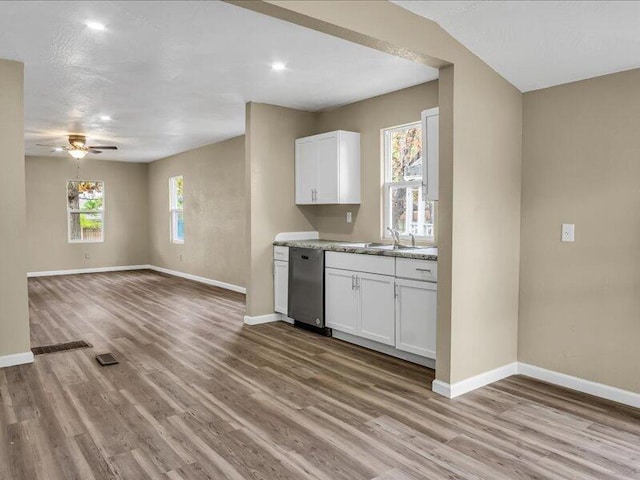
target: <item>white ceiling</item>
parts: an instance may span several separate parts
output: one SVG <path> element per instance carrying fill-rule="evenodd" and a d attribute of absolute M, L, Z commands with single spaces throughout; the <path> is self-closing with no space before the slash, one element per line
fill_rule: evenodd
<path fill-rule="evenodd" d="M 245 128 L 245 101 L 255 101 L 314 111 L 349 103 L 437 78 L 437 70 L 218 1 L 182 2 L 45 2 L 0 2 L 0 57 L 25 62 L 25 141 L 27 154 L 65 156 L 34 144 L 45 143 L 66 144 L 67 133 L 84 133 L 92 144 L 116 144 L 120 151 L 106 152 L 95 158 L 142 162 L 156 159 L 242 134 Z M 104 23 L 106 31 L 91 30 L 85 24 L 88 20 Z M 273 72 L 269 66 L 275 61 L 287 63 L 287 71 Z M 102 115 L 112 116 L 112 121 L 99 120 Z"/>
<path fill-rule="evenodd" d="M 433 20 L 515 86 L 524 92 L 601 75 L 640 67 L 640 1 L 435 1 L 401 0 L 393 3 Z"/>

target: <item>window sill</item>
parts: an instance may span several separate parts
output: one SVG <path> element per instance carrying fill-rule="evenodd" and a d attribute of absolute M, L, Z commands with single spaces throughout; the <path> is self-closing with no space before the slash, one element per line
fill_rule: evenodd
<path fill-rule="evenodd" d="M 100 240 L 68 240 L 68 243 L 73 244 L 93 243 L 104 243 L 104 239 Z"/>

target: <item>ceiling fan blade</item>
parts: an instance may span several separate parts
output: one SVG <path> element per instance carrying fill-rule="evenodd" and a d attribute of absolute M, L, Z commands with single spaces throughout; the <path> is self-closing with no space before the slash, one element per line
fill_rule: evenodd
<path fill-rule="evenodd" d="M 87 148 L 91 149 L 110 150 L 116 150 L 119 148 L 115 146 L 90 146 Z"/>
<path fill-rule="evenodd" d="M 57 148 L 64 148 L 62 147 L 57 145 L 41 144 L 36 144 L 36 146 L 48 147 Z"/>

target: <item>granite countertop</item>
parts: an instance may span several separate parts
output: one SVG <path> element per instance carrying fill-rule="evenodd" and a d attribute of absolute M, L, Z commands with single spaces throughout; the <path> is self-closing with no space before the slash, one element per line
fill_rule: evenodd
<path fill-rule="evenodd" d="M 366 247 L 367 243 L 361 242 L 346 242 L 327 240 L 292 240 L 290 241 L 274 241 L 273 246 L 281 246 L 307 248 L 318 249 L 326 251 L 330 251 L 373 255 L 426 260 L 437 261 L 438 257 L 437 247 L 421 247 L 413 249 L 393 249 L 391 245 L 381 247 Z"/>

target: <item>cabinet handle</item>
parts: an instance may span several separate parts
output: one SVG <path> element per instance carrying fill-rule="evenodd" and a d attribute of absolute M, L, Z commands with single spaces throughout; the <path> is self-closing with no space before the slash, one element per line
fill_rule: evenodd
<path fill-rule="evenodd" d="M 432 270 L 430 269 L 418 268 L 414 269 L 417 271 L 429 273 L 432 273 Z"/>
<path fill-rule="evenodd" d="M 360 288 L 360 277 L 357 275 L 355 276 L 356 280 L 356 290 L 359 290 Z"/>
<path fill-rule="evenodd" d="M 355 275 L 352 274 L 352 290 L 356 289 L 355 288 Z"/>
<path fill-rule="evenodd" d="M 394 297 L 397 298 L 398 298 L 399 294 L 398 286 L 395 282 L 394 285 Z"/>

